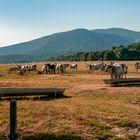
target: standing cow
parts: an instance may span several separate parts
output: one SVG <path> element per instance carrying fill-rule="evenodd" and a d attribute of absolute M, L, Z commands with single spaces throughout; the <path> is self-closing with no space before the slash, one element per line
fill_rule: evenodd
<path fill-rule="evenodd" d="M 8 70 L 8 74 L 12 73 L 16 73 L 19 69 L 19 68 L 15 66 L 16 67 L 10 67 Z"/>
<path fill-rule="evenodd" d="M 37 65 L 36 64 L 33 64 L 30 66 L 30 70 L 33 71 L 37 71 Z"/>
<path fill-rule="evenodd" d="M 134 66 L 134 68 L 136 69 L 137 73 L 140 68 L 140 62 L 136 62 Z"/>
<path fill-rule="evenodd" d="M 69 64 L 57 64 L 56 66 L 56 70 L 60 73 L 62 74 L 66 71 L 69 66 Z"/>
<path fill-rule="evenodd" d="M 44 64 L 42 68 L 42 73 L 47 74 L 51 72 L 54 74 L 56 73 L 56 65 L 54 64 L 47 63 L 49 64 Z"/>
<path fill-rule="evenodd" d="M 105 69 L 105 72 L 108 72 L 110 75 L 112 80 L 113 79 L 117 79 L 124 78 L 124 74 L 126 79 L 127 69 L 128 67 L 124 64 L 114 64 L 112 65 L 107 65 Z"/>
<path fill-rule="evenodd" d="M 87 64 L 89 69 L 89 71 L 101 70 L 102 71 L 104 66 L 106 65 L 104 64 L 99 64 L 101 63 L 97 64 Z"/>
<path fill-rule="evenodd" d="M 71 66 L 70 64 L 70 69 L 73 70 L 77 70 L 78 66 L 77 64 L 72 64 Z"/>

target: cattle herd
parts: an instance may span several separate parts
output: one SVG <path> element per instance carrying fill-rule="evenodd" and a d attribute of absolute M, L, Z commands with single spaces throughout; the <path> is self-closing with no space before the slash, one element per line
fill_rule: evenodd
<path fill-rule="evenodd" d="M 12 67 L 11 66 L 8 70 L 9 75 L 11 73 L 15 73 L 19 72 L 21 74 L 28 74 L 32 71 L 35 71 L 41 74 L 47 74 L 51 73 L 54 74 L 58 73 L 62 75 L 69 69 L 69 70 L 73 71 L 73 70 L 77 71 L 78 69 L 78 64 L 59 64 L 53 63 L 55 64 L 49 63 L 45 63 L 42 67 L 41 71 L 37 71 L 37 64 L 33 64 L 29 66 L 30 65 L 19 65 Z M 93 64 L 89 64 L 85 63 L 85 64 L 90 72 L 98 70 L 103 71 L 109 74 L 111 78 L 111 79 L 115 79 L 126 78 L 126 75 L 128 70 L 128 66 L 126 64 L 120 63 L 122 64 L 118 63 L 110 62 L 110 64 L 108 64 L 101 62 L 103 63 Z M 137 72 L 140 68 L 140 62 L 136 62 L 134 65 L 134 67 L 136 70 Z"/>
<path fill-rule="evenodd" d="M 30 73 L 30 71 L 37 71 L 37 67 L 36 64 L 34 64 L 30 66 L 26 65 L 19 65 L 12 67 L 11 66 L 8 70 L 8 73 L 15 73 L 19 71 L 19 73 L 25 74 L 26 73 Z"/>
<path fill-rule="evenodd" d="M 69 68 L 71 70 L 77 70 L 78 66 L 77 64 L 71 64 L 73 65 L 67 64 L 55 64 L 47 63 L 43 65 L 41 71 L 38 71 L 38 73 L 47 74 L 51 73 L 55 74 L 58 73 L 62 74 Z M 33 65 L 28 66 L 30 65 L 19 65 L 12 67 L 11 66 L 8 70 L 8 74 L 12 73 L 16 73 L 19 72 L 21 74 L 28 74 L 32 71 L 37 71 L 37 64 L 31 64 Z"/>

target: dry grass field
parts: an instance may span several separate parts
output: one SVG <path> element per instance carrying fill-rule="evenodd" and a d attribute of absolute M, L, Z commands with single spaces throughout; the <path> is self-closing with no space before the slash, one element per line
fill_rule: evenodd
<path fill-rule="evenodd" d="M 57 74 L 56 75 L 50 74 L 47 75 L 34 73 L 34 72 L 28 75 L 10 74 L 8 75 L 6 70 L 13 64 L 7 65 L 0 65 L 0 87 L 33 87 L 64 88 L 66 89 L 65 94 L 64 92 L 65 97 L 56 99 L 36 100 L 20 100 L 17 102 L 18 110 L 18 132 L 22 140 L 55 140 L 61 140 L 65 139 L 70 140 L 81 140 L 79 139 L 89 140 L 140 140 L 140 86 L 130 86 L 111 87 L 103 83 L 103 79 L 110 78 L 108 74 L 98 71 L 93 72 L 89 73 L 85 62 L 78 62 L 78 71 L 69 71 L 63 75 Z M 8 136 L 9 132 L 9 101 L 2 101 L 0 108 L 1 113 L 0 114 L 0 133 L 1 135 L 4 131 Z M 140 77 L 140 72 L 135 72 L 134 67 L 135 62 L 129 61 L 131 62 L 121 62 L 128 65 L 129 67 L 128 73 L 127 77 Z M 38 70 L 41 70 L 42 63 L 38 63 L 37 66 Z"/>

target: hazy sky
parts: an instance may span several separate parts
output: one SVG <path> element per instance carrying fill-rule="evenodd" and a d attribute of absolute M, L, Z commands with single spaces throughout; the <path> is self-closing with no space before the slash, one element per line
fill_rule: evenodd
<path fill-rule="evenodd" d="M 48 35 L 53 33 L 65 31 L 70 30 L 77 28 L 86 28 L 88 29 L 103 28 L 120 27 L 138 31 L 140 31 L 140 0 L 0 0 L 0 46 L 3 46 L 17 43 Z"/>

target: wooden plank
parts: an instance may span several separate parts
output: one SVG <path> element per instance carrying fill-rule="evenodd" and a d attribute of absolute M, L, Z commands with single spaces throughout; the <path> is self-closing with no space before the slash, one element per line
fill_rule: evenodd
<path fill-rule="evenodd" d="M 34 96 L 49 95 L 54 94 L 58 95 L 59 94 L 63 94 L 65 90 L 66 89 L 60 88 L 0 88 L 0 97 L 4 97 L 19 96 Z"/>
<path fill-rule="evenodd" d="M 127 84 L 125 85 L 130 84 L 134 84 L 132 85 L 136 84 L 140 84 L 140 78 L 126 78 L 122 79 L 103 79 L 103 81 L 105 84 L 116 85 L 124 85 Z"/>

